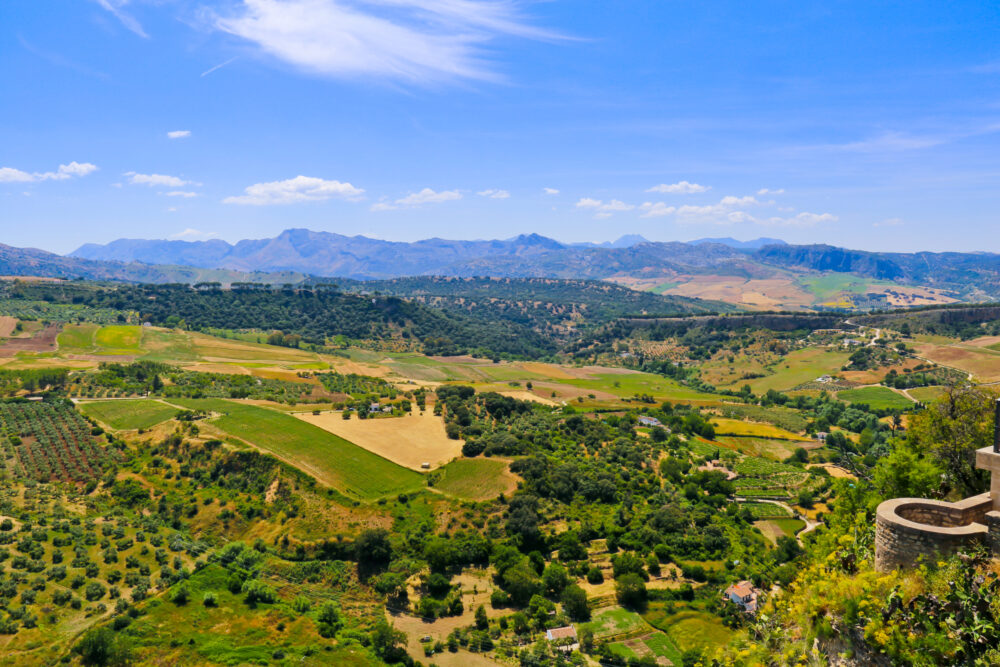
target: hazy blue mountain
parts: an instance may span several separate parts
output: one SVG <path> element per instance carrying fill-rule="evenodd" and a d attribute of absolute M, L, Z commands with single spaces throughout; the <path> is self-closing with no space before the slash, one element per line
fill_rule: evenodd
<path fill-rule="evenodd" d="M 642 236 L 637 234 L 626 234 L 614 241 L 596 242 L 583 242 L 571 244 L 572 246 L 577 247 L 608 248 L 627 248 L 644 243 L 650 243 L 650 241 Z"/>
<path fill-rule="evenodd" d="M 638 235 L 627 235 L 613 242 L 601 244 L 565 244 L 534 233 L 501 240 L 452 240 L 435 238 L 412 242 L 400 242 L 291 228 L 270 239 L 245 240 L 232 244 L 219 240 L 196 242 L 122 239 L 105 245 L 87 244 L 64 259 L 44 252 L 45 260 L 25 255 L 26 266 L 48 262 L 58 274 L 109 277 L 150 275 L 149 281 L 162 282 L 164 275 L 176 275 L 178 266 L 195 267 L 203 271 L 262 272 L 371 280 L 418 276 L 557 278 L 602 280 L 614 276 L 647 277 L 701 274 L 740 276 L 748 279 L 787 276 L 787 272 L 802 273 L 835 271 L 909 284 L 941 287 L 981 299 L 1000 294 L 1000 255 L 983 253 L 884 253 L 853 250 L 826 245 L 795 246 L 770 237 L 741 242 L 731 238 L 708 238 L 690 242 L 650 242 Z M 165 265 L 174 266 L 168 271 L 152 270 Z M 71 264 L 69 260 L 93 264 Z"/>
<path fill-rule="evenodd" d="M 731 248 L 743 250 L 757 250 L 769 245 L 787 245 L 785 241 L 779 239 L 763 237 L 746 241 L 740 241 L 731 237 L 722 237 L 718 238 L 703 238 L 688 242 L 693 245 L 714 244 L 720 244 Z"/>

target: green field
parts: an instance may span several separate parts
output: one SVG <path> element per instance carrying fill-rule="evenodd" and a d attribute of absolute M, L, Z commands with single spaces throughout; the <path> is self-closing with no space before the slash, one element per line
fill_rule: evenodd
<path fill-rule="evenodd" d="M 938 400 L 942 396 L 945 394 L 945 387 L 930 386 L 928 387 L 921 387 L 909 389 L 908 392 L 912 397 L 923 403 L 927 403 L 928 404 Z"/>
<path fill-rule="evenodd" d="M 335 488 L 352 497 L 369 500 L 394 494 L 414 491 L 425 487 L 423 475 L 391 462 L 331 433 L 284 413 L 256 406 L 219 399 L 171 399 L 171 402 L 184 407 L 222 413 L 210 422 L 223 431 L 268 452 L 311 475 L 322 483 Z"/>
<path fill-rule="evenodd" d="M 791 518 L 791 512 L 781 506 L 770 503 L 756 502 L 742 502 L 738 504 L 741 509 L 748 509 L 755 519 L 778 519 Z"/>
<path fill-rule="evenodd" d="M 778 526 L 787 536 L 794 537 L 799 531 L 803 530 L 806 526 L 805 522 L 799 519 L 788 518 L 786 519 L 774 519 L 771 522 Z"/>
<path fill-rule="evenodd" d="M 482 500 L 495 497 L 509 489 L 508 479 L 503 474 L 509 465 L 507 461 L 478 457 L 471 459 L 456 459 L 440 469 L 442 476 L 435 484 L 435 488 L 447 494 L 470 500 Z"/>
<path fill-rule="evenodd" d="M 913 407 L 914 403 L 905 397 L 886 387 L 865 387 L 857 389 L 845 390 L 837 393 L 837 398 L 852 403 L 863 403 L 868 405 L 873 409 L 905 409 Z"/>
<path fill-rule="evenodd" d="M 693 648 L 719 647 L 728 643 L 732 636 L 733 632 L 724 626 L 717 617 L 705 612 L 691 610 L 680 612 L 666 619 L 667 633 L 681 651 Z"/>
<path fill-rule="evenodd" d="M 791 352 L 767 369 L 771 373 L 765 377 L 742 381 L 733 384 L 749 384 L 754 393 L 761 394 L 765 393 L 770 389 L 785 391 L 814 380 L 821 376 L 838 372 L 847 361 L 850 355 L 846 352 L 816 348 L 806 348 Z"/>
<path fill-rule="evenodd" d="M 825 302 L 838 299 L 843 293 L 858 294 L 865 293 L 871 281 L 852 274 L 840 273 L 830 273 L 816 277 L 801 277 L 797 281 L 801 286 L 815 296 L 817 302 Z"/>
<path fill-rule="evenodd" d="M 83 413 L 100 421 L 118 430 L 124 430 L 143 429 L 151 427 L 177 415 L 178 409 L 156 400 L 136 399 L 134 400 L 109 400 L 84 403 L 79 406 Z"/>
<path fill-rule="evenodd" d="M 592 379 L 558 379 L 553 381 L 579 388 L 604 392 L 625 398 L 647 394 L 658 400 L 710 403 L 714 403 L 727 398 L 720 395 L 700 392 L 682 385 L 670 379 L 648 373 L 596 373 Z"/>
<path fill-rule="evenodd" d="M 94 345 L 94 336 L 99 327 L 94 324 L 65 325 L 57 337 L 57 341 L 60 352 L 67 353 L 83 354 L 92 352 Z"/>
<path fill-rule="evenodd" d="M 639 614 L 619 607 L 613 607 L 600 610 L 595 613 L 592 620 L 582 626 L 588 628 L 593 631 L 595 638 L 607 637 L 621 634 L 645 627 L 646 623 Z"/>
<path fill-rule="evenodd" d="M 132 355 L 141 353 L 140 344 L 142 333 L 141 326 L 115 325 L 103 327 L 97 331 L 94 337 L 94 342 L 98 349 L 98 354 L 109 355 Z"/>

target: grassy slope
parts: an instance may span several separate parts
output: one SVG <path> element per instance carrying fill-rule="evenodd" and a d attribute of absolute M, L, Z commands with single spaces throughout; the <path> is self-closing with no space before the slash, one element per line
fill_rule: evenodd
<path fill-rule="evenodd" d="M 351 497 L 369 500 L 392 494 L 414 491 L 425 486 L 422 475 L 391 462 L 331 433 L 283 413 L 256 406 L 219 399 L 171 399 L 171 403 L 194 409 L 203 409 L 223 414 L 211 422 L 223 431 L 252 444 L 303 470 L 321 482 L 342 491 Z"/>
<path fill-rule="evenodd" d="M 865 387 L 857 389 L 846 390 L 837 393 L 837 398 L 852 403 L 864 403 L 875 409 L 905 409 L 914 406 L 912 401 L 886 387 Z"/>
<path fill-rule="evenodd" d="M 434 487 L 445 493 L 470 500 L 481 500 L 494 497 L 509 490 L 508 478 L 503 475 L 508 466 L 508 462 L 500 460 L 483 458 L 458 459 L 441 468 L 443 475 Z"/>
<path fill-rule="evenodd" d="M 82 412 L 118 430 L 128 430 L 151 427 L 173 417 L 177 413 L 177 409 L 156 400 L 137 399 L 135 400 L 118 400 L 100 401 L 80 404 L 80 408 Z"/>

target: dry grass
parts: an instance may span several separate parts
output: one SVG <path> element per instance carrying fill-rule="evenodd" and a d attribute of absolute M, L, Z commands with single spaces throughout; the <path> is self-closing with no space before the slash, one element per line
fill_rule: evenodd
<path fill-rule="evenodd" d="M 1000 380 L 1000 353 L 975 345 L 955 343 L 951 344 L 919 343 L 913 345 L 919 355 L 939 364 L 952 367 L 973 374 L 979 381 L 988 382 Z"/>
<path fill-rule="evenodd" d="M 4 338 L 11 335 L 16 327 L 18 321 L 17 318 L 6 316 L 0 316 L 0 338 Z"/>
<path fill-rule="evenodd" d="M 464 440 L 450 440 L 445 432 L 443 419 L 428 412 L 395 418 L 359 419 L 355 416 L 348 420 L 342 419 L 342 413 L 327 411 L 317 415 L 310 413 L 297 413 L 296 417 L 337 435 L 363 448 L 398 464 L 419 471 L 423 463 L 429 463 L 432 470 L 460 455 Z"/>

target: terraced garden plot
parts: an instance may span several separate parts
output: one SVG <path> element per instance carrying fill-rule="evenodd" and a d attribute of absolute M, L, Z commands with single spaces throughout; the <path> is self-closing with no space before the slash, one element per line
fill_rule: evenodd
<path fill-rule="evenodd" d="M 763 406 L 728 403 L 720 406 L 720 411 L 724 417 L 740 419 L 747 419 L 757 422 L 767 422 L 785 430 L 798 433 L 806 430 L 809 421 L 803 417 L 801 413 L 793 409 L 781 406 Z"/>
<path fill-rule="evenodd" d="M 749 511 L 755 520 L 760 519 L 770 519 L 793 518 L 793 513 L 789 510 L 782 506 L 770 503 L 754 502 L 742 502 L 738 503 L 739 509 L 745 509 Z"/>
<path fill-rule="evenodd" d="M 334 434 L 284 413 L 257 406 L 220 399 L 169 399 L 170 403 L 190 409 L 206 410 L 221 413 L 210 422 L 223 431 L 263 450 L 315 477 L 320 483 L 333 487 L 354 498 L 371 500 L 388 495 L 414 491 L 426 486 L 422 475 L 374 454 Z"/>
<path fill-rule="evenodd" d="M 744 458 L 735 465 L 735 472 L 743 476 L 756 477 L 765 477 L 778 474 L 787 473 L 793 473 L 801 475 L 805 474 L 801 468 L 758 457 L 749 456 Z"/>

